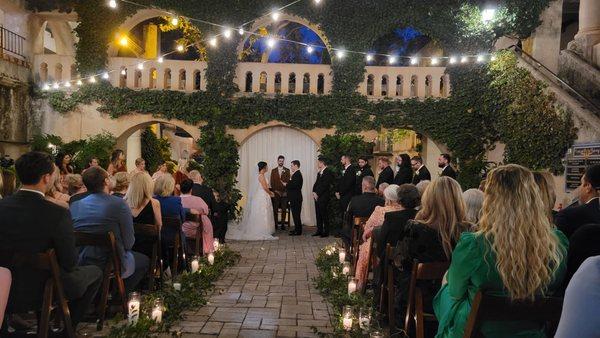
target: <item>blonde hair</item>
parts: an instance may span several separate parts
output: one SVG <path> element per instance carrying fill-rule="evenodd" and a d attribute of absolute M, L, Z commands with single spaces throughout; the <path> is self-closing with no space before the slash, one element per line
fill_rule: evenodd
<path fill-rule="evenodd" d="M 67 191 L 68 189 L 68 194 L 71 195 L 75 194 L 78 190 L 82 188 L 83 186 L 82 176 L 79 174 L 67 174 L 64 179 L 66 182 L 68 186 Z"/>
<path fill-rule="evenodd" d="M 546 207 L 547 212 L 550 222 L 553 223 L 553 216 L 552 211 L 554 207 L 556 199 L 556 195 L 555 190 L 554 183 L 552 175 L 548 172 L 534 172 L 533 175 L 534 180 L 540 190 L 541 198 L 543 202 Z"/>
<path fill-rule="evenodd" d="M 60 191 L 61 186 L 60 181 L 61 177 L 60 173 L 60 169 L 54 163 L 54 171 L 53 171 L 51 179 L 52 179 L 51 184 L 50 184 L 46 193 L 46 196 L 54 197 L 55 194 Z"/>
<path fill-rule="evenodd" d="M 173 192 L 175 187 L 175 181 L 173 177 L 169 174 L 166 174 L 161 176 L 155 181 L 154 186 L 154 194 L 160 196 L 164 197 L 172 195 Z"/>
<path fill-rule="evenodd" d="M 129 174 L 126 172 L 116 172 L 111 178 L 111 182 L 113 187 L 112 191 L 118 192 L 127 189 L 130 183 Z"/>
<path fill-rule="evenodd" d="M 449 260 L 454 246 L 458 241 L 462 232 L 466 231 L 470 226 L 466 221 L 465 207 L 462 195 L 462 190 L 458 182 L 451 178 L 447 177 L 440 177 L 429 184 L 425 190 L 421 199 L 421 209 L 415 217 L 415 219 L 434 229 L 438 230 L 444 251 Z"/>
<path fill-rule="evenodd" d="M 511 299 L 516 300 L 533 299 L 538 292 L 544 294 L 553 277 L 555 271 L 563 258 L 558 239 L 548 218 L 546 208 L 532 174 L 527 168 L 514 164 L 510 164 L 493 169 L 487 176 L 484 199 L 478 233 L 483 235 L 496 256 L 496 268 Z"/>
<path fill-rule="evenodd" d="M 146 200 L 151 200 L 153 193 L 154 184 L 150 176 L 147 172 L 137 172 L 131 176 L 129 186 L 126 194 L 124 198 L 126 202 L 131 209 L 137 209 L 141 208 Z"/>
<path fill-rule="evenodd" d="M 484 197 L 482 190 L 472 188 L 465 191 L 462 196 L 465 203 L 466 211 L 466 220 L 474 224 L 478 223 L 481 214 L 481 210 Z"/>

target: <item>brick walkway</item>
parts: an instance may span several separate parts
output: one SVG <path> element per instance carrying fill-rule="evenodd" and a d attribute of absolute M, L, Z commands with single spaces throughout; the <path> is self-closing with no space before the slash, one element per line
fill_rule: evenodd
<path fill-rule="evenodd" d="M 328 306 L 312 284 L 312 278 L 318 274 L 314 261 L 315 256 L 319 249 L 336 239 L 332 237 L 324 239 L 312 237 L 310 228 L 303 236 L 291 237 L 285 232 L 279 232 L 280 239 L 276 241 L 252 242 L 228 242 L 230 247 L 241 253 L 242 258 L 236 266 L 228 269 L 216 284 L 216 288 L 207 305 L 195 312 L 188 312 L 186 319 L 173 329 L 180 330 L 185 337 L 202 337 L 206 336 L 231 337 L 315 337 L 311 326 L 318 327 L 321 332 L 329 332 L 330 326 Z"/>

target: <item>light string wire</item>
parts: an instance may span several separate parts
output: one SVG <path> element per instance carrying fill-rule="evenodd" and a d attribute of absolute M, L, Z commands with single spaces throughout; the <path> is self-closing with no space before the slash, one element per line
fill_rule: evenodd
<path fill-rule="evenodd" d="M 329 47 L 317 44 L 312 44 L 294 40 L 275 35 L 264 35 L 251 31 L 244 30 L 244 27 L 262 18 L 270 16 L 273 17 L 273 21 L 279 21 L 274 16 L 279 16 L 283 10 L 304 0 L 296 0 L 290 3 L 266 13 L 252 20 L 243 23 L 235 28 L 226 25 L 215 23 L 201 19 L 178 14 L 162 9 L 143 4 L 129 0 L 118 0 L 118 1 L 142 8 L 150 9 L 154 9 L 164 13 L 173 18 L 180 18 L 228 30 L 230 35 L 236 29 L 240 35 L 256 36 L 267 39 L 268 48 L 274 49 L 276 42 L 285 42 L 303 46 L 307 48 L 309 53 L 317 49 L 321 50 L 328 49 L 336 53 L 333 56 L 339 59 L 343 59 L 346 53 L 362 55 L 366 57 L 368 63 L 374 60 L 376 56 L 388 58 L 388 63 L 393 66 L 399 59 L 404 60 L 410 60 L 411 65 L 418 65 L 420 60 L 430 59 L 430 66 L 437 66 L 441 60 L 448 60 L 450 64 L 461 63 L 465 63 L 475 58 L 477 62 L 483 62 L 488 58 L 493 61 L 495 57 L 494 53 L 462 54 L 459 56 L 435 56 L 397 55 L 389 53 L 366 52 L 334 47 Z M 227 34 L 223 31 L 210 37 L 205 38 L 186 45 L 179 45 L 173 50 L 161 54 L 157 60 L 143 60 L 136 63 L 120 67 L 124 69 L 137 66 L 138 69 L 142 70 L 145 63 L 152 62 L 162 63 L 164 57 L 176 53 L 181 52 L 199 43 L 208 43 L 215 48 L 218 38 Z M 123 71 L 119 69 L 112 69 L 72 80 L 65 81 L 63 87 L 70 87 L 74 81 L 77 85 L 82 85 L 84 80 L 92 83 L 96 82 L 96 77 L 101 77 L 104 79 L 109 79 L 111 73 Z M 60 82 L 54 82 L 52 86 L 48 83 L 43 86 L 43 90 L 56 89 L 60 88 Z M 111 8 L 115 9 L 117 0 L 113 0 L 109 2 L 116 4 Z"/>

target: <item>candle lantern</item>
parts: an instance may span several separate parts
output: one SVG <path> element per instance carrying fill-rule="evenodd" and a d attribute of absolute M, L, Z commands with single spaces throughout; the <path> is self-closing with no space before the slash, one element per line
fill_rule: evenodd
<path fill-rule="evenodd" d="M 348 262 L 344 262 L 343 265 L 342 269 L 342 273 L 345 275 L 349 275 L 350 273 L 350 263 Z"/>
<path fill-rule="evenodd" d="M 220 248 L 220 243 L 218 239 L 214 239 L 213 246 L 214 246 L 214 250 L 215 252 L 219 250 Z"/>
<path fill-rule="evenodd" d="M 209 253 L 207 257 L 208 261 L 209 264 L 212 265 L 214 264 L 215 257 L 213 253 Z"/>
<path fill-rule="evenodd" d="M 198 271 L 199 269 L 200 264 L 199 257 L 197 256 L 193 256 L 191 263 L 191 272 L 194 273 Z"/>
<path fill-rule="evenodd" d="M 177 283 L 173 283 L 173 287 L 176 291 L 180 291 L 181 289 L 181 283 L 175 282 Z"/>
<path fill-rule="evenodd" d="M 350 295 L 356 292 L 358 280 L 355 278 L 351 276 L 348 280 L 349 280 L 348 285 L 348 294 Z"/>
<path fill-rule="evenodd" d="M 361 329 L 365 330 L 369 328 L 371 320 L 371 313 L 370 309 L 366 308 L 362 308 L 360 309 L 359 318 L 359 325 Z"/>
<path fill-rule="evenodd" d="M 351 306 L 345 306 L 344 309 L 342 322 L 344 330 L 349 331 L 352 329 L 353 321 L 353 311 Z"/>
<path fill-rule="evenodd" d="M 340 263 L 344 263 L 346 259 L 346 253 L 345 249 L 342 249 L 342 247 L 339 251 L 338 255 L 339 257 L 339 261 Z"/>
<path fill-rule="evenodd" d="M 332 255 L 332 251 L 329 249 L 328 248 L 325 252 L 327 256 L 331 256 Z"/>
<path fill-rule="evenodd" d="M 370 334 L 370 338 L 384 338 L 384 336 L 382 332 L 378 331 L 374 331 Z"/>
<path fill-rule="evenodd" d="M 154 303 L 154 306 L 152 310 L 151 316 L 152 320 L 153 320 L 158 323 L 161 323 L 163 314 L 163 310 L 164 310 L 162 302 L 160 298 L 157 298 Z"/>
<path fill-rule="evenodd" d="M 132 292 L 129 297 L 128 306 L 128 320 L 129 324 L 135 324 L 139 320 L 140 312 L 141 299 L 140 294 L 136 292 Z"/>

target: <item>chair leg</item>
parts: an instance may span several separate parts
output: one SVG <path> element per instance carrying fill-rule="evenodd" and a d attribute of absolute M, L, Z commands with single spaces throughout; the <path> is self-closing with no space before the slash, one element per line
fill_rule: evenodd
<path fill-rule="evenodd" d="M 423 302 L 422 293 L 420 289 L 421 288 L 417 288 L 415 294 L 415 311 L 416 333 L 416 337 L 419 338 L 424 338 L 424 329 L 423 306 Z"/>
<path fill-rule="evenodd" d="M 387 274 L 388 294 L 387 301 L 388 311 L 387 309 L 388 315 L 388 319 L 391 331 L 394 331 L 396 329 L 395 316 L 394 305 L 395 307 L 395 294 L 393 272 L 392 268 L 390 267 Z"/>
<path fill-rule="evenodd" d="M 149 282 L 148 286 L 150 291 L 154 291 L 155 277 L 155 270 L 157 266 L 157 248 L 155 243 L 153 246 L 151 257 L 149 272 L 148 271 L 149 278 Z"/>
<path fill-rule="evenodd" d="M 98 316 L 97 331 L 102 330 L 104 321 L 106 316 L 106 311 L 108 299 L 108 296 L 110 288 L 110 272 L 105 268 L 101 289 L 101 294 L 97 309 Z"/>
<path fill-rule="evenodd" d="M 120 298 L 121 298 L 121 305 L 124 316 L 128 314 L 127 299 L 126 291 L 124 285 L 123 279 L 121 277 L 120 272 L 115 270 L 115 280 Z"/>
<path fill-rule="evenodd" d="M 178 273 L 178 258 L 179 252 L 180 240 L 179 236 L 176 235 L 174 241 L 173 249 L 173 253 L 171 271 L 172 279 L 173 277 L 174 280 Z"/>
<path fill-rule="evenodd" d="M 45 285 L 43 301 L 42 305 L 42 309 L 39 321 L 38 330 L 38 335 L 37 333 L 38 338 L 47 338 L 49 329 L 50 316 L 52 304 L 53 296 L 53 283 L 49 280 Z"/>

